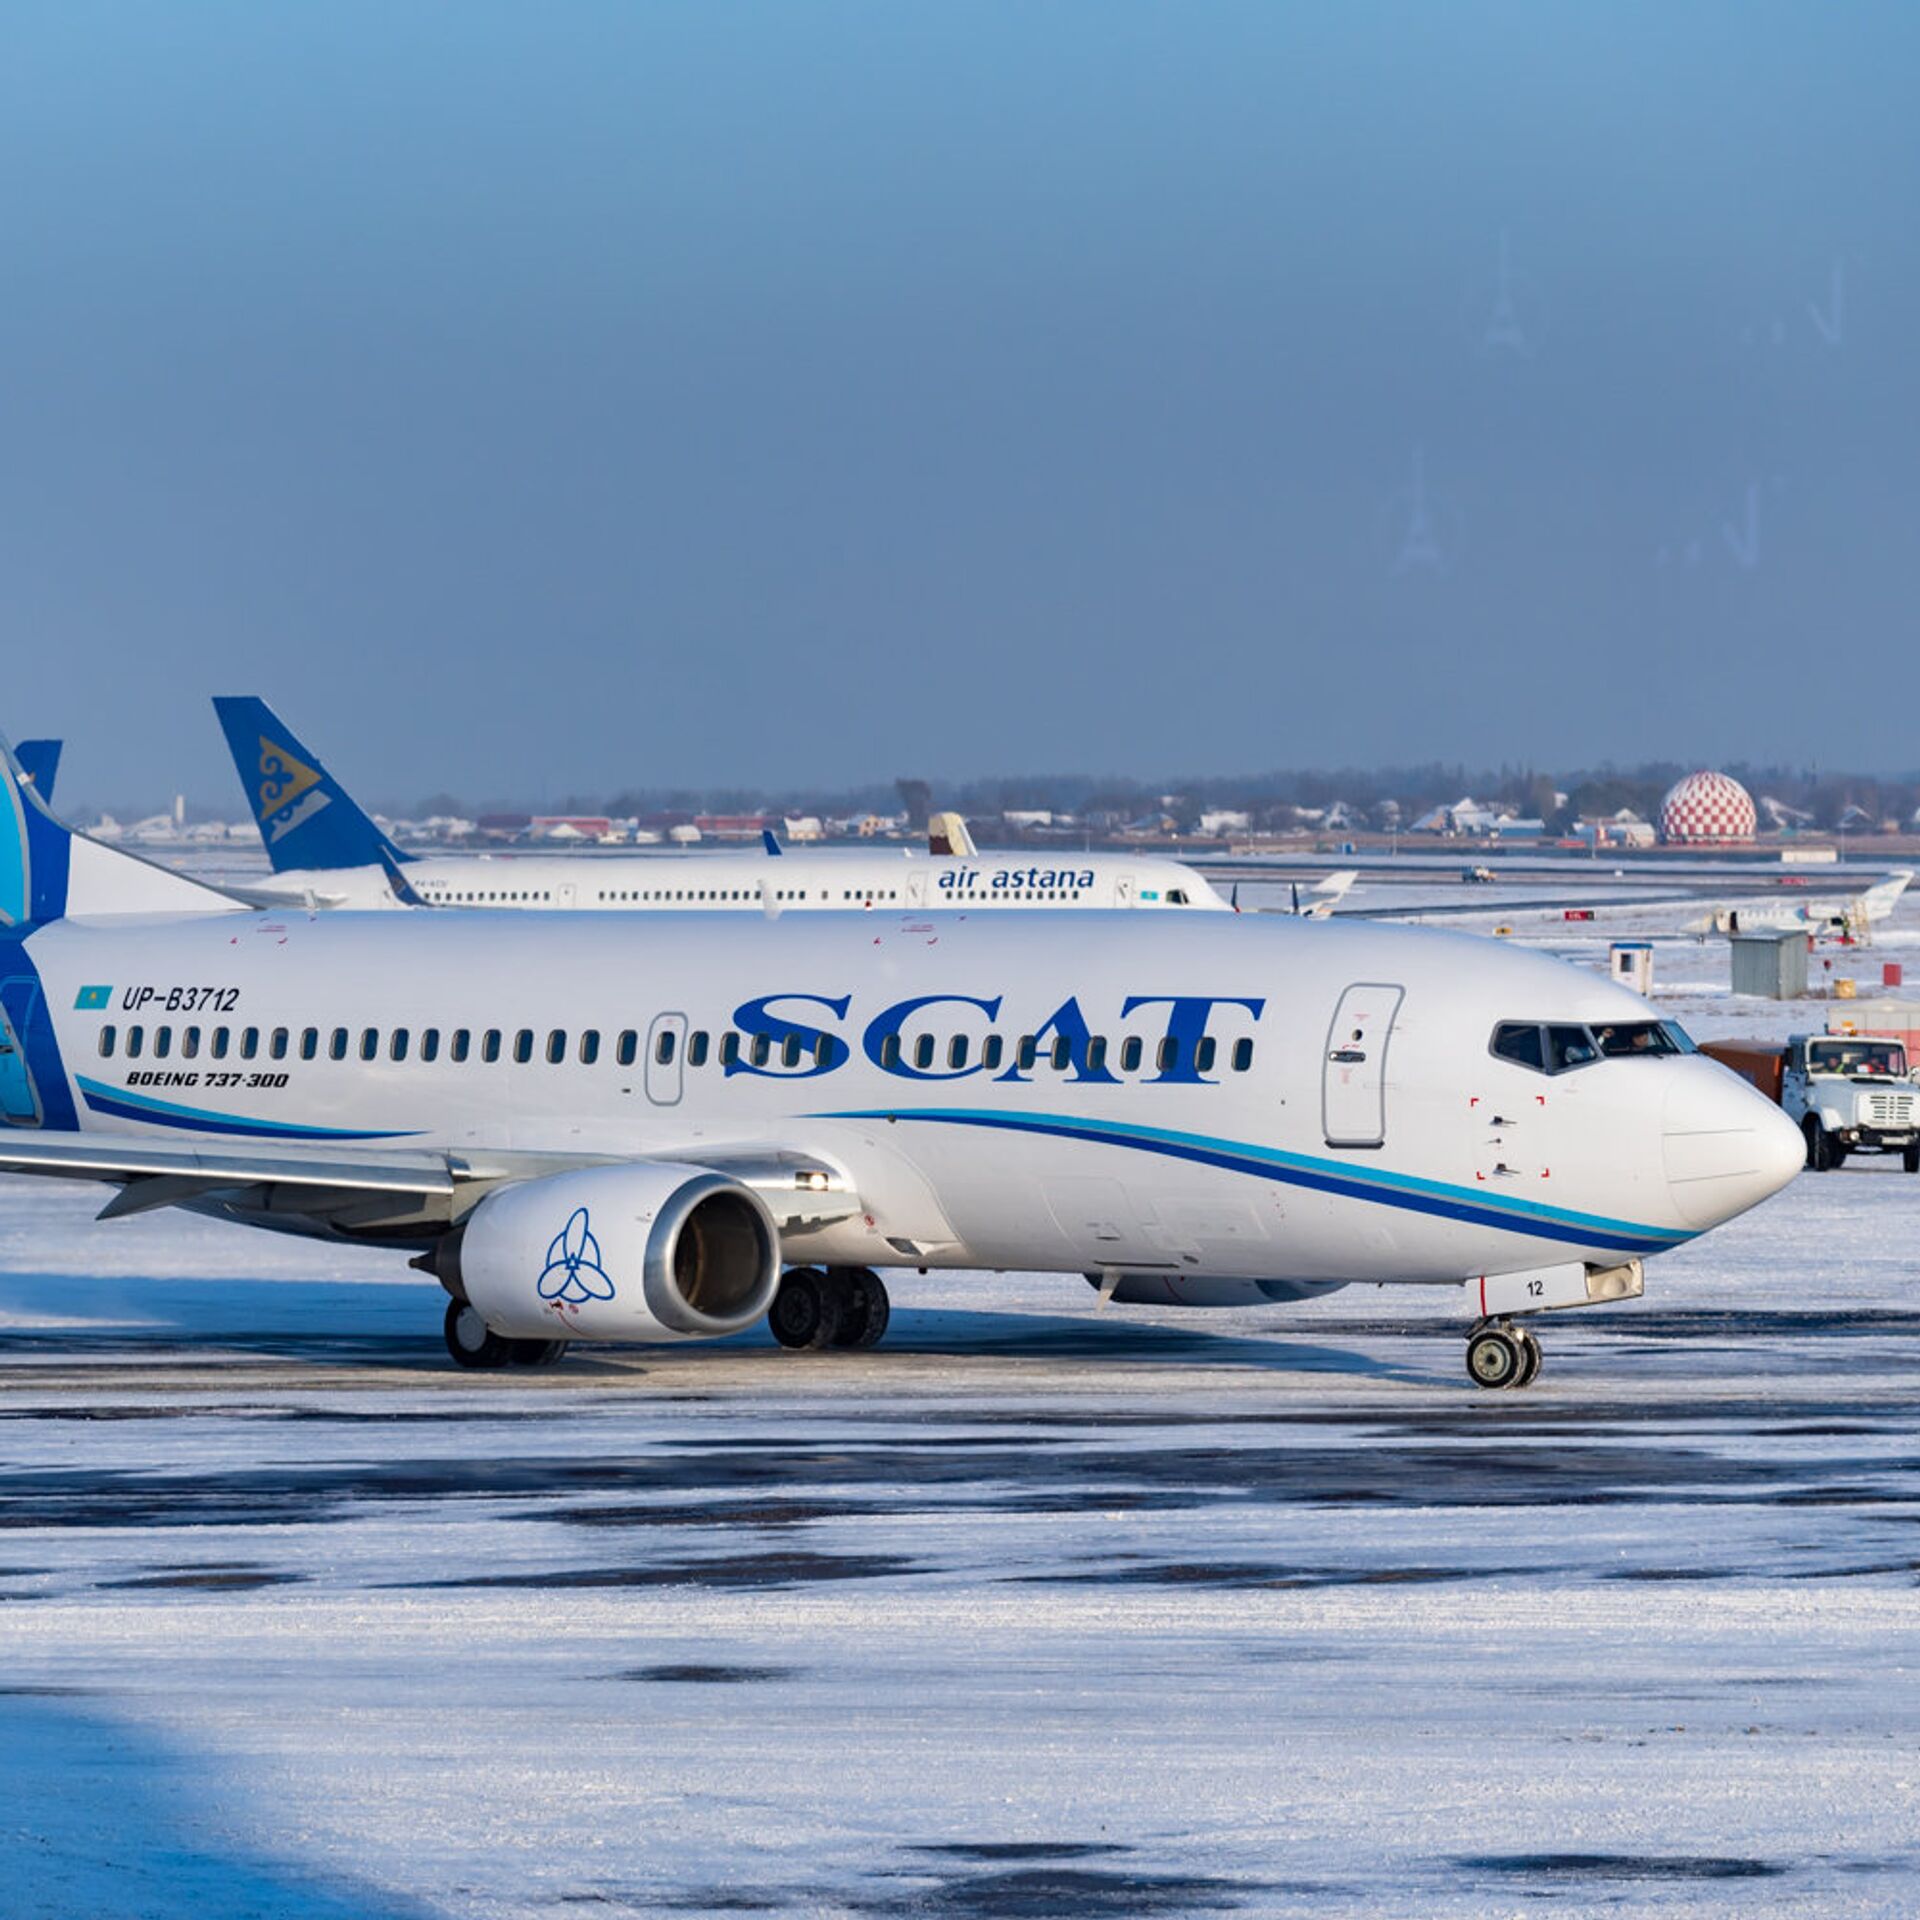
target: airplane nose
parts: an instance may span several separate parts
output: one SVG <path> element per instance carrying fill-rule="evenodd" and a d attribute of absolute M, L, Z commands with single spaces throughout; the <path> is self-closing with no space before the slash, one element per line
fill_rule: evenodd
<path fill-rule="evenodd" d="M 1701 1229 L 1715 1226 L 1756 1205 L 1786 1185 L 1804 1163 L 1805 1146 L 1797 1128 L 1776 1105 L 1720 1064 L 1697 1057 L 1674 1062 L 1663 1114 L 1665 1169 L 1676 1210 L 1689 1225 Z"/>

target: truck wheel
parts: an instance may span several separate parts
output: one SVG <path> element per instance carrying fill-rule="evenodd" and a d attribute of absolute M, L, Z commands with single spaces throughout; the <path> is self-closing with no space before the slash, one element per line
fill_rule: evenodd
<path fill-rule="evenodd" d="M 1836 1165 L 1836 1158 L 1830 1137 L 1817 1118 L 1809 1115 L 1803 1124 L 1807 1143 L 1806 1167 L 1816 1171 L 1829 1171 Z"/>
<path fill-rule="evenodd" d="M 1920 1173 L 1920 1144 L 1913 1144 L 1903 1149 L 1902 1158 L 1903 1170 L 1908 1173 Z"/>

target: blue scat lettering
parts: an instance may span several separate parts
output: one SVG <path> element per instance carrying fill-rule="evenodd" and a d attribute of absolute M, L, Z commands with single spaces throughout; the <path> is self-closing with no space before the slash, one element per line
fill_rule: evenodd
<path fill-rule="evenodd" d="M 726 1077 L 744 1074 L 761 1077 L 798 1079 L 821 1076 L 845 1064 L 851 1053 L 846 1041 L 826 1030 L 772 1011 L 776 1003 L 794 1003 L 827 1009 L 837 1020 L 845 1018 L 852 996 L 833 998 L 801 993 L 776 993 L 752 1000 L 737 1007 L 732 1022 L 748 1040 L 763 1036 L 771 1043 L 772 1055 L 766 1065 L 752 1065 L 745 1048 L 724 1067 Z M 801 1063 L 789 1068 L 779 1063 L 779 1051 L 790 1038 L 797 1041 L 801 1050 Z M 820 1043 L 825 1041 L 824 1058 L 820 1057 Z"/>
<path fill-rule="evenodd" d="M 964 995 L 934 994 L 905 1000 L 885 1009 L 868 1024 L 862 1042 L 865 1055 L 873 1065 L 897 1077 L 920 1081 L 939 1081 L 963 1079 L 983 1070 L 978 1064 L 956 1069 L 918 1069 L 905 1058 L 904 1048 L 890 1065 L 884 1056 L 885 1042 L 899 1036 L 905 1023 L 923 1009 L 933 1006 L 957 1006 L 977 1008 L 989 1023 L 998 1018 L 1002 998 L 982 999 Z"/>
<path fill-rule="evenodd" d="M 1217 1007 L 1238 1007 L 1246 1010 L 1256 1023 L 1264 1011 L 1265 1001 L 1263 997 L 1161 996 L 1128 996 L 1122 1007 L 1123 1020 L 1139 1008 L 1162 1005 L 1170 1009 L 1163 1037 L 1177 1043 L 1172 1066 L 1155 1074 L 1146 1084 L 1215 1084 L 1214 1080 L 1200 1074 L 1195 1063 L 1199 1041 L 1206 1037 L 1211 1010 Z"/>
<path fill-rule="evenodd" d="M 1068 1077 L 1075 1081 L 1117 1085 L 1117 1077 L 1104 1066 L 1092 1068 L 1089 1059 L 1090 1030 L 1076 997 L 1069 997 L 1034 1033 L 1037 1054 L 1045 1055 L 1055 1037 L 1065 1037 L 1069 1044 Z M 1016 1048 L 1010 1069 L 996 1077 L 998 1083 L 1027 1082 L 1033 1076 L 1020 1070 L 1019 1054 Z"/>

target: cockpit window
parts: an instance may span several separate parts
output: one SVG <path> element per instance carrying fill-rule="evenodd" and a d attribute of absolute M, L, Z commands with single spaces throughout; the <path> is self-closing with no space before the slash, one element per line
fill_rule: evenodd
<path fill-rule="evenodd" d="M 1507 1023 L 1496 1027 L 1491 1045 L 1492 1052 L 1498 1057 L 1537 1071 L 1546 1071 L 1541 1039 L 1541 1028 L 1532 1024 Z"/>
<path fill-rule="evenodd" d="M 1615 1023 L 1594 1028 L 1594 1036 L 1602 1054 L 1607 1058 L 1651 1055 L 1669 1055 L 1693 1049 L 1681 1030 L 1663 1022 L 1639 1021 Z"/>
<path fill-rule="evenodd" d="M 1624 1021 L 1591 1027 L 1566 1023 L 1547 1025 L 1512 1022 L 1496 1026 L 1489 1048 L 1496 1057 L 1551 1075 L 1574 1070 L 1606 1058 L 1663 1057 L 1698 1051 L 1690 1037 L 1676 1023 L 1660 1021 Z"/>
<path fill-rule="evenodd" d="M 1548 1071 L 1557 1073 L 1586 1065 L 1599 1058 L 1599 1049 L 1589 1030 L 1582 1026 L 1556 1025 L 1547 1029 L 1547 1049 Z"/>

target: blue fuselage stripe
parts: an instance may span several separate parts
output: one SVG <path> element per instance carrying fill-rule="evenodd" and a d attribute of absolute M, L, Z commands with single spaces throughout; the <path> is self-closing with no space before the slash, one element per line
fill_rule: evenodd
<path fill-rule="evenodd" d="M 114 1089 L 80 1075 L 77 1081 L 91 1110 L 104 1115 L 201 1132 L 318 1140 L 372 1140 L 416 1137 L 405 1130 L 363 1130 L 326 1128 L 248 1118 L 161 1101 Z"/>
<path fill-rule="evenodd" d="M 973 1109 L 844 1111 L 815 1117 L 838 1119 L 891 1119 L 1038 1134 L 1143 1151 L 1308 1189 L 1573 1245 L 1601 1246 L 1631 1253 L 1660 1253 L 1693 1236 L 1688 1233 L 1515 1201 L 1495 1202 L 1466 1190 L 1412 1176 L 1350 1168 L 1342 1164 L 1209 1137 L 1054 1115 L 1028 1115 Z"/>

